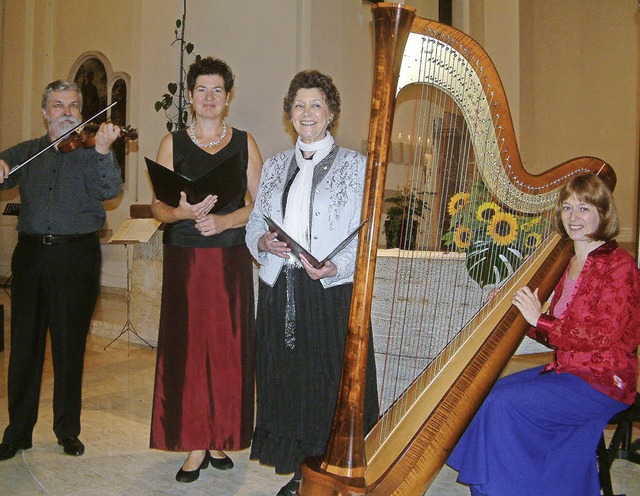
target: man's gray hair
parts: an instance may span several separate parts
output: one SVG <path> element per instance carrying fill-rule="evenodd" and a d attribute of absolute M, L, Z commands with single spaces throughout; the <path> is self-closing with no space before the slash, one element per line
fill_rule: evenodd
<path fill-rule="evenodd" d="M 82 109 L 82 93 L 79 87 L 76 83 L 63 80 L 59 79 L 47 85 L 43 91 L 42 96 L 41 103 L 42 109 L 46 109 L 48 102 L 49 96 L 52 92 L 71 91 L 76 91 L 79 97 L 79 101 L 80 109 Z"/>

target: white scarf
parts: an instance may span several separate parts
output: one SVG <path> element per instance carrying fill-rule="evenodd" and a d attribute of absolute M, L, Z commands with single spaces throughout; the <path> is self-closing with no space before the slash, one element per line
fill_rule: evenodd
<path fill-rule="evenodd" d="M 299 171 L 293 182 L 289 191 L 284 221 L 284 228 L 288 234 L 309 251 L 311 240 L 309 221 L 311 190 L 314 170 L 316 165 L 324 159 L 330 152 L 334 144 L 334 139 L 328 131 L 323 139 L 312 143 L 305 143 L 298 137 L 295 149 L 296 161 Z M 310 159 L 305 159 L 302 152 L 315 152 Z M 291 257 L 289 263 L 297 262 Z"/>

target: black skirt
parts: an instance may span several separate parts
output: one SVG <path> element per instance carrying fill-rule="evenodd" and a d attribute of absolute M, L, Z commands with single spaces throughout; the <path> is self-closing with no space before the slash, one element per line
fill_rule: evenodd
<path fill-rule="evenodd" d="M 311 280 L 303 269 L 290 269 L 285 267 L 274 286 L 270 287 L 261 281 L 259 288 L 256 336 L 257 354 L 257 417 L 250 458 L 275 467 L 276 473 L 285 474 L 298 470 L 304 458 L 324 455 L 332 425 L 339 388 L 353 284 L 346 284 L 325 289 L 319 281 Z M 369 344 L 367 382 L 365 388 L 365 428 L 368 432 L 378 419 L 378 404 L 373 342 L 371 337 Z"/>

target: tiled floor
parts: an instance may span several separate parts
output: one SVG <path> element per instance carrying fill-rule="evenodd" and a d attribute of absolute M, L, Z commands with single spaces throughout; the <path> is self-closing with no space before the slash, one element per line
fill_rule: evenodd
<path fill-rule="evenodd" d="M 34 435 L 34 447 L 10 460 L 0 463 L 0 494 L 20 496 L 49 495 L 53 496 L 122 495 L 130 496 L 195 495 L 254 496 L 273 495 L 289 478 L 274 475 L 273 471 L 248 460 L 248 451 L 231 454 L 237 468 L 228 472 L 220 472 L 210 469 L 203 471 L 199 480 L 191 484 L 175 483 L 174 476 L 184 459 L 184 454 L 155 451 L 148 448 L 149 423 L 156 351 L 138 344 L 134 336 L 126 334 L 105 350 L 110 340 L 103 337 L 89 336 L 84 381 L 83 428 L 81 438 L 86 444 L 85 456 L 74 458 L 63 455 L 51 430 L 52 373 L 50 359 L 46 364 L 43 379 L 40 416 Z M 126 319 L 125 303 L 122 295 L 107 292 L 101 299 L 95 317 L 104 324 L 120 330 Z M 613 467 L 614 489 L 617 493 L 624 492 L 629 496 L 640 494 L 640 466 L 618 460 Z M 468 489 L 455 482 L 455 472 L 445 466 L 427 492 L 427 496 L 468 496 Z M 6 398 L 6 376 L 9 351 L 0 352 L 0 429 L 7 424 Z M 539 363 L 544 357 L 532 356 L 513 359 L 509 369 L 513 371 Z M 0 304 L 4 304 L 6 337 L 8 342 L 9 298 L 5 291 L 0 291 Z"/>

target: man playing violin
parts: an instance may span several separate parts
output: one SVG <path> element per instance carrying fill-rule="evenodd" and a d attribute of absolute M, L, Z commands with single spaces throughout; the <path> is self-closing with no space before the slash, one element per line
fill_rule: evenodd
<path fill-rule="evenodd" d="M 81 123 L 82 96 L 77 84 L 58 80 L 49 84 L 42 93 L 42 112 L 48 131 L 44 136 L 18 144 L 0 153 L 0 190 L 19 186 L 21 205 L 17 223 L 18 241 L 12 257 L 11 344 L 8 377 L 8 400 L 9 422 L 0 445 L 0 460 L 12 459 L 18 451 L 32 448 L 32 434 L 37 417 L 47 329 L 49 329 L 54 373 L 53 430 L 65 453 L 76 456 L 84 454 L 84 444 L 79 440 L 82 378 L 86 338 L 97 298 L 101 260 L 98 232 L 103 226 L 106 218 L 103 202 L 118 195 L 122 186 L 120 171 L 111 146 L 121 132 L 117 125 L 103 123 L 95 135 L 95 148 L 82 148 L 64 154 L 51 143 Z"/>

